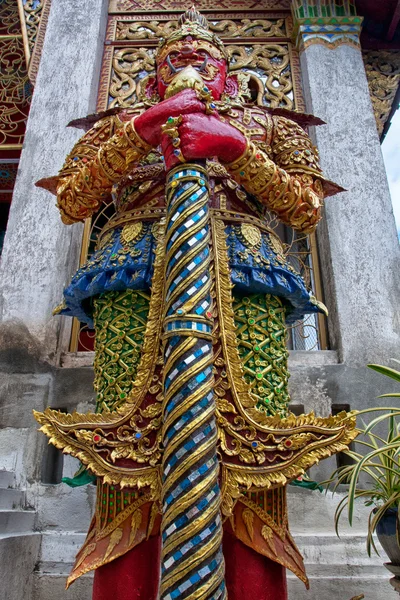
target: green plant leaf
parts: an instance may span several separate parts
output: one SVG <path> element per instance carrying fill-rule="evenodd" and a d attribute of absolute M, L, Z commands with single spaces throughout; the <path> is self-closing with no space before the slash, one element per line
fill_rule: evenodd
<path fill-rule="evenodd" d="M 353 516 L 354 508 L 354 502 L 357 484 L 359 476 L 362 471 L 365 464 L 370 461 L 373 457 L 393 449 L 394 450 L 398 449 L 398 445 L 394 444 L 389 444 L 385 447 L 373 451 L 368 454 L 355 465 L 350 481 L 348 495 L 349 495 L 348 508 L 348 517 L 350 525 L 352 525 Z"/>
<path fill-rule="evenodd" d="M 374 512 L 373 513 L 373 510 L 369 513 L 368 524 L 367 547 L 367 550 L 368 556 L 372 557 L 371 556 L 371 546 L 377 555 L 380 556 L 378 549 L 376 547 L 374 539 L 372 533 L 370 536 L 371 528 L 371 524 Z"/>
<path fill-rule="evenodd" d="M 339 522 L 346 508 L 349 525 L 353 524 L 355 504 L 358 499 L 363 500 L 365 505 L 370 508 L 368 519 L 367 552 L 371 556 L 372 550 L 379 555 L 373 536 L 377 525 L 389 507 L 400 505 L 400 407 L 376 407 L 357 411 L 357 417 L 362 419 L 364 415 L 369 415 L 369 423 L 362 422 L 363 428 L 357 427 L 358 432 L 364 436 L 355 440 L 357 451 L 352 449 L 344 452 L 354 463 L 336 469 L 328 481 L 324 482 L 334 493 L 338 493 L 338 486 L 342 483 L 349 483 L 346 495 L 338 503 L 335 513 L 335 531 L 339 536 Z M 379 365 L 368 365 L 371 369 L 390 378 L 400 382 L 400 371 Z M 384 438 L 373 430 L 387 422 L 387 434 Z M 400 398 L 400 392 L 378 396 L 382 398 Z M 400 513 L 396 531 L 400 544 Z"/>
<path fill-rule="evenodd" d="M 372 420 L 364 431 L 363 433 L 366 435 L 369 434 L 372 429 L 378 424 L 388 419 L 392 419 L 397 416 L 400 416 L 400 410 L 398 409 L 386 409 L 389 411 L 387 414 L 381 415 Z"/>
<path fill-rule="evenodd" d="M 343 512 L 346 507 L 348 500 L 348 495 L 345 495 L 339 503 L 336 509 L 334 517 L 335 528 L 335 532 L 338 537 L 340 537 L 339 532 L 339 524 L 340 518 Z"/>
<path fill-rule="evenodd" d="M 377 372 L 393 379 L 399 382 L 400 382 L 400 372 L 395 369 L 393 369 L 389 367 L 384 366 L 375 364 L 368 364 L 367 367 Z"/>

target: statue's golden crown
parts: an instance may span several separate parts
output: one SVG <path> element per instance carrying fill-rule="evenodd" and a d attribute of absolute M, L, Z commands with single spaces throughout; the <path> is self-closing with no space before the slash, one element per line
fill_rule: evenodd
<path fill-rule="evenodd" d="M 161 62 L 169 50 L 170 46 L 188 37 L 191 37 L 197 40 L 203 40 L 218 51 L 214 54 L 216 58 L 228 58 L 223 42 L 209 29 L 209 24 L 206 18 L 194 6 L 182 14 L 178 21 L 178 28 L 165 38 L 160 38 L 160 40 L 156 58 L 157 62 Z"/>

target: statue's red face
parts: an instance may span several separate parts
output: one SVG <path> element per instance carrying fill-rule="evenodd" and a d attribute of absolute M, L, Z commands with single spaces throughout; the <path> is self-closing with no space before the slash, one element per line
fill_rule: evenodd
<path fill-rule="evenodd" d="M 224 89 L 227 73 L 227 64 L 225 59 L 220 50 L 205 40 L 197 39 L 188 36 L 183 40 L 177 41 L 164 48 L 160 53 L 157 60 L 157 86 L 160 97 L 164 99 L 166 89 L 178 72 L 190 65 L 199 72 L 206 85 L 216 100 L 220 99 L 222 93 Z"/>

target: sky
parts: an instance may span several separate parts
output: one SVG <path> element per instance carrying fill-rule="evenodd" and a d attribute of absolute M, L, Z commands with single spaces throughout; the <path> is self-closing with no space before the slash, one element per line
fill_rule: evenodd
<path fill-rule="evenodd" d="M 400 109 L 398 109 L 393 118 L 388 132 L 382 145 L 382 150 L 386 167 L 389 184 L 397 227 L 398 232 L 400 233 Z"/>

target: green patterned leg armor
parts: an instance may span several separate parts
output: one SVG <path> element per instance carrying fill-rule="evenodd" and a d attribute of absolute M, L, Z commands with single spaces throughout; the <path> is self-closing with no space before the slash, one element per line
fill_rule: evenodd
<path fill-rule="evenodd" d="M 132 388 L 140 358 L 149 307 L 149 294 L 142 291 L 127 290 L 123 292 L 114 291 L 102 294 L 93 300 L 94 311 L 93 316 L 96 335 L 95 340 L 95 355 L 94 366 L 95 374 L 94 387 L 97 392 L 96 405 L 96 412 L 112 411 L 122 404 Z M 95 481 L 96 477 L 88 472 L 82 464 L 72 479 L 67 477 L 61 480 L 71 487 L 79 487 Z"/>
<path fill-rule="evenodd" d="M 123 403 L 130 392 L 135 378 L 140 358 L 149 307 L 150 295 L 142 291 L 127 290 L 123 292 L 114 291 L 105 293 L 94 299 L 94 312 L 93 316 L 96 334 L 95 341 L 95 359 L 94 364 L 95 376 L 94 387 L 97 392 L 96 405 L 96 412 L 111 411 L 115 410 Z"/>
<path fill-rule="evenodd" d="M 270 415 L 278 414 L 286 417 L 288 404 L 290 400 L 288 390 L 288 376 L 287 359 L 285 314 L 286 310 L 280 298 L 269 294 L 258 294 L 245 296 L 234 296 L 233 307 L 237 329 L 236 333 L 239 347 L 239 352 L 245 375 L 245 380 L 251 387 L 251 392 L 257 401 L 257 407 Z"/>

